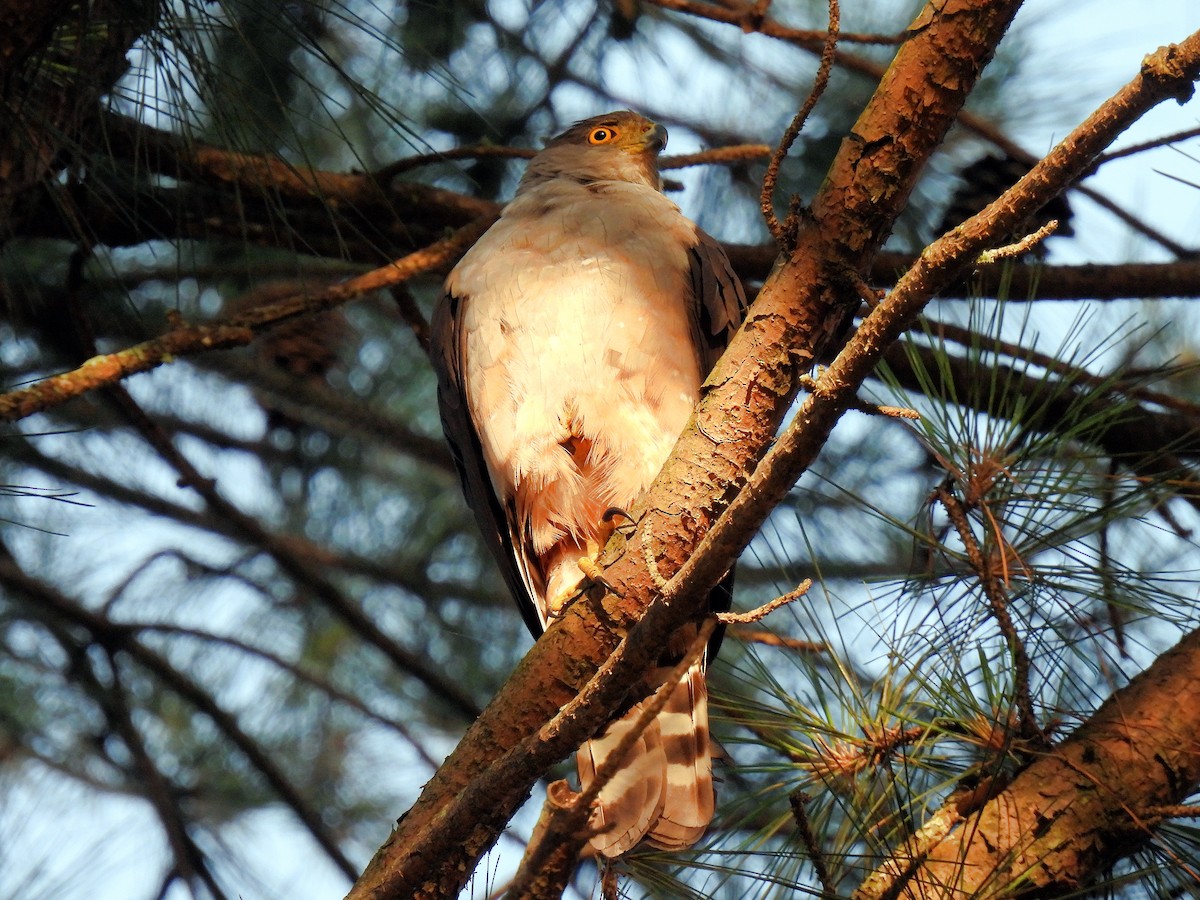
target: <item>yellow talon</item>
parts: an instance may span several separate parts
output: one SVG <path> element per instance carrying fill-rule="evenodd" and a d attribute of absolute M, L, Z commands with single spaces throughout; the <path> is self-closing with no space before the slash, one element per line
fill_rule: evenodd
<path fill-rule="evenodd" d="M 604 583 L 603 574 L 603 569 L 598 565 L 593 557 L 589 556 L 585 556 L 578 559 L 577 564 L 580 570 L 590 581 L 598 583 Z"/>

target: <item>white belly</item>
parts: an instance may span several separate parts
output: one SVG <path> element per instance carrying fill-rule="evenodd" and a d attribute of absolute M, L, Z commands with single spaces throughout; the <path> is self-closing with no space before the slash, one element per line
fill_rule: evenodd
<path fill-rule="evenodd" d="M 450 290 L 465 298 L 465 388 L 495 490 L 502 500 L 516 498 L 517 512 L 539 554 L 568 534 L 577 541 L 594 536 L 595 522 L 606 507 L 628 507 L 656 475 L 696 404 L 701 377 L 688 309 L 687 254 L 682 248 L 694 239 L 694 227 L 661 194 L 633 184 L 604 184 L 600 193 L 585 186 L 556 183 L 521 196 L 513 205 L 540 212 L 545 227 L 518 227 L 502 218 L 457 268 Z M 571 453 L 571 438 L 591 441 L 585 460 Z"/>

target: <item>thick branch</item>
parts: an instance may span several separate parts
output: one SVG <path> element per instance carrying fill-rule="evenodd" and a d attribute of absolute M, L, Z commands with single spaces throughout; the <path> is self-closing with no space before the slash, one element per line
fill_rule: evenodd
<path fill-rule="evenodd" d="M 659 590 L 646 558 L 668 573 L 678 569 L 750 473 L 763 448 L 767 446 L 818 348 L 836 339 L 848 311 L 859 304 L 852 290 L 838 287 L 845 260 L 865 262 L 885 237 L 926 160 L 943 136 L 1019 4 L 962 0 L 925 11 L 841 155 L 813 209 L 819 225 L 803 233 L 796 253 L 764 287 L 745 326 L 707 384 L 702 406 L 652 490 L 631 549 L 605 572 L 622 596 L 604 598 L 601 616 L 594 603 L 576 603 L 546 632 L 430 783 L 351 892 L 353 898 L 454 896 L 544 769 L 567 754 L 600 726 L 672 631 L 698 611 L 704 588 L 717 582 L 750 532 L 733 539 L 727 554 L 712 554 L 707 569 L 679 584 L 676 603 L 655 605 L 628 638 L 621 661 L 574 718 L 544 735 L 538 730 L 582 689 Z M 818 446 L 836 419 L 836 413 L 819 428 Z"/>
<path fill-rule="evenodd" d="M 974 268 L 940 292 L 943 299 L 956 298 L 997 297 L 1002 289 L 1008 302 L 1024 302 L 1032 300 L 1105 300 L 1180 297 L 1200 297 L 1200 261 L 1187 260 L 1178 262 L 1062 265 L 1028 264 Z M 753 245 L 725 244 L 725 249 L 736 272 L 746 281 L 761 281 L 767 277 L 778 253 L 775 244 Z M 881 251 L 873 260 L 868 277 L 873 285 L 890 286 L 917 260 L 913 254 Z"/>
<path fill-rule="evenodd" d="M 821 52 L 823 33 L 791 28 L 774 21 L 765 15 L 766 8 L 746 6 L 739 9 L 728 3 L 695 2 L 691 0 L 652 0 L 656 5 L 703 18 L 740 26 L 743 30 L 761 33 L 793 44 L 815 54 Z M 1195 259 L 1200 251 L 1184 246 L 1118 205 L 1096 190 L 1085 185 L 1073 184 L 1073 188 L 1107 210 L 1132 229 L 1141 233 L 1181 259 Z M 957 124 L 973 132 L 1009 156 L 1031 165 L 1037 161 L 1036 157 L 1008 137 L 994 124 L 983 117 L 965 110 L 958 117 Z M 836 61 L 841 68 L 858 73 L 877 81 L 885 78 L 885 66 L 867 57 L 850 52 L 838 51 Z M 842 35 L 844 41 L 853 40 L 852 35 Z"/>
<path fill-rule="evenodd" d="M 1025 769 L 1007 789 L 951 831 L 920 860 L 905 859 L 898 854 L 864 883 L 855 896 L 860 900 L 891 896 L 925 900 L 999 895 L 1019 884 L 1022 892 L 1052 897 L 1079 891 L 1094 873 L 1131 854 L 1153 838 L 1152 826 L 1160 822 L 1159 808 L 1180 803 L 1200 785 L 1200 630 L 1194 631 L 1111 698 L 1065 742 Z"/>
<path fill-rule="evenodd" d="M 1144 73 L 1079 128 L 1011 194 L 926 252 L 889 301 L 878 306 L 802 406 L 793 425 L 757 468 L 753 488 L 725 510 L 717 536 L 695 544 L 745 481 L 758 453 L 769 443 L 807 363 L 840 329 L 849 301 L 836 287 L 841 269 L 831 258 L 864 263 L 890 227 L 923 161 L 940 139 L 987 55 L 1006 27 L 1017 5 L 959 2 L 925 10 L 880 89 L 845 145 L 813 207 L 818 226 L 803 233 L 795 255 L 768 280 L 744 327 L 707 384 L 700 409 L 655 485 L 628 551 L 604 573 L 621 596 L 604 598 L 600 618 L 592 603 L 577 603 L 544 635 L 403 819 L 352 892 L 351 897 L 437 897 L 455 893 L 541 772 L 595 730 L 668 632 L 695 612 L 704 587 L 714 585 L 768 510 L 812 459 L 882 352 L 928 299 L 961 272 L 989 240 L 1006 233 L 1084 169 L 1101 149 L 1149 107 L 1189 88 L 1200 66 L 1200 35 L 1149 60 Z M 581 704 L 574 719 L 543 735 L 536 729 L 573 698 L 641 612 L 664 575 L 647 567 L 673 572 L 687 559 L 687 574 L 672 581 L 674 604 L 654 604 L 623 645 L 623 656 L 589 704 Z"/>

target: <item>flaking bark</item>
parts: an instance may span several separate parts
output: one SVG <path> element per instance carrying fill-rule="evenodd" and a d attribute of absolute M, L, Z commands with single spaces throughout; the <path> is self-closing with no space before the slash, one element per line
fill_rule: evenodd
<path fill-rule="evenodd" d="M 549 735 L 538 730 L 578 693 L 643 613 L 662 579 L 677 571 L 745 481 L 772 437 L 817 352 L 837 339 L 859 298 L 846 285 L 845 268 L 864 264 L 886 237 L 926 158 L 937 146 L 1020 4 L 961 0 L 926 8 L 852 137 L 848 138 L 813 209 L 817 224 L 803 233 L 792 256 L 766 283 L 742 331 L 710 378 L 700 410 L 653 487 L 634 539 L 606 573 L 619 594 L 576 604 L 544 634 L 428 785 L 352 890 L 350 898 L 454 897 L 544 769 L 567 755 L 602 724 L 675 628 L 698 612 L 699 600 L 719 579 L 751 534 L 740 535 L 712 554 L 680 603 L 654 605 L 625 644 L 623 659 L 571 722 L 557 723 Z M 886 128 L 875 120 L 893 121 L 894 110 L 909 102 L 913 84 L 920 85 L 923 126 L 894 130 L 890 141 L 863 142 L 858 135 Z"/>
<path fill-rule="evenodd" d="M 894 897 L 922 900 L 1031 895 L 1058 896 L 1079 891 L 1093 875 L 1151 840 L 1163 808 L 1183 801 L 1200 781 L 1200 631 L 1195 630 L 1117 693 L 1068 739 L 1022 772 L 1008 788 L 955 828 L 922 859 L 907 867 L 899 852 L 855 894 L 857 900 Z"/>

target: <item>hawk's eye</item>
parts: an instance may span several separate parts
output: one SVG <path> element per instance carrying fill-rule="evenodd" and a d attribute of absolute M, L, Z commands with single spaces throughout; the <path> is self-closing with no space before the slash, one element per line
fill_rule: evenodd
<path fill-rule="evenodd" d="M 606 126 L 602 126 L 592 129 L 588 136 L 588 142 L 593 145 L 597 145 L 609 143 L 616 139 L 618 133 L 614 128 Z"/>

